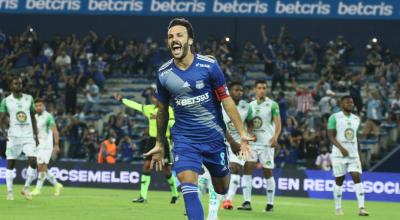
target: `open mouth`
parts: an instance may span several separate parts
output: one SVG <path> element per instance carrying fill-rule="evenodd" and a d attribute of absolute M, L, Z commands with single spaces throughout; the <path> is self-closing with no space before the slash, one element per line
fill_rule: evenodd
<path fill-rule="evenodd" d="M 174 43 L 171 48 L 172 48 L 173 55 L 174 54 L 179 54 L 181 51 L 182 50 L 182 46 L 180 44 Z"/>

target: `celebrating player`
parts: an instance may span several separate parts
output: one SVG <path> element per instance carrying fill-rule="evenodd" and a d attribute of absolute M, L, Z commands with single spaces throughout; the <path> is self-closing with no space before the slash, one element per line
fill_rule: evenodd
<path fill-rule="evenodd" d="M 267 90 L 266 82 L 261 80 L 257 80 L 254 87 L 255 91 L 256 100 L 250 102 L 249 114 L 248 119 L 251 123 L 252 130 L 256 137 L 256 141 L 251 143 L 251 147 L 252 151 L 251 156 L 246 162 L 244 170 L 243 184 L 243 194 L 245 202 L 237 209 L 242 210 L 252 210 L 251 205 L 252 175 L 258 159 L 263 167 L 264 176 L 266 179 L 266 187 L 267 203 L 265 211 L 272 212 L 274 207 L 275 185 L 275 181 L 271 171 L 274 167 L 274 148 L 277 144 L 278 139 L 281 131 L 281 123 L 278 103 L 266 97 L 266 88 Z"/>
<path fill-rule="evenodd" d="M 341 99 L 341 105 L 342 111 L 332 114 L 328 121 L 328 135 L 330 140 L 333 145 L 332 150 L 332 161 L 333 173 L 335 177 L 335 184 L 333 193 L 335 202 L 335 211 L 336 215 L 343 215 L 341 204 L 342 192 L 342 185 L 345 179 L 346 172 L 349 172 L 353 179 L 359 210 L 359 216 L 367 216 L 370 214 L 365 210 L 364 199 L 364 191 L 360 176 L 362 172 L 361 164 L 358 152 L 358 141 L 357 134 L 361 122 L 360 118 L 352 113 L 354 106 L 353 99 L 349 96 L 343 96 Z"/>
<path fill-rule="evenodd" d="M 57 127 L 54 118 L 50 113 L 45 110 L 45 101 L 41 99 L 35 99 L 35 107 L 36 113 L 35 117 L 37 122 L 38 130 L 39 145 L 37 149 L 37 160 L 39 173 L 37 182 L 36 187 L 31 193 L 32 197 L 33 196 L 41 194 L 41 189 L 46 178 L 54 187 L 54 195 L 59 196 L 62 189 L 64 186 L 57 181 L 55 176 L 48 172 L 48 165 L 51 157 L 53 153 L 56 154 L 60 151 L 59 144 L 59 135 Z"/>
<path fill-rule="evenodd" d="M 7 142 L 6 152 L 7 164 L 6 176 L 7 194 L 7 200 L 14 200 L 13 191 L 13 184 L 14 174 L 13 170 L 15 166 L 16 159 L 17 159 L 23 151 L 28 158 L 29 166 L 27 170 L 27 173 L 25 185 L 21 194 L 28 200 L 32 200 L 32 197 L 29 191 L 29 187 L 36 174 L 37 163 L 36 158 L 36 147 L 39 143 L 37 134 L 38 133 L 35 116 L 34 101 L 31 95 L 22 93 L 22 79 L 18 77 L 13 79 L 11 82 L 11 88 L 12 94 L 2 100 L 0 107 L 0 124 L 4 138 Z M 8 127 L 8 133 L 6 130 Z"/>
<path fill-rule="evenodd" d="M 150 137 L 147 142 L 144 152 L 151 150 L 154 146 L 156 142 L 157 131 L 156 118 L 157 112 L 158 110 L 156 97 L 152 95 L 151 100 L 154 104 L 147 105 L 143 105 L 131 100 L 124 98 L 119 94 L 114 94 L 115 99 L 119 100 L 125 105 L 131 108 L 141 112 L 148 118 L 149 124 L 149 133 Z M 175 204 L 178 198 L 178 192 L 175 178 L 172 174 L 171 167 L 172 160 L 169 146 L 171 146 L 168 140 L 169 140 L 170 129 L 168 128 L 167 131 L 167 141 L 164 146 L 165 156 L 165 167 L 164 172 L 172 193 L 171 204 Z M 148 188 L 150 184 L 151 178 L 151 171 L 150 166 L 151 160 L 151 156 L 145 157 L 141 178 L 141 188 L 140 197 L 131 202 L 138 203 L 143 203 L 147 201 Z M 173 124 L 173 117 L 169 120 L 169 128 Z M 173 116 L 172 111 L 170 107 L 171 115 Z"/>
<path fill-rule="evenodd" d="M 229 154 L 230 167 L 231 171 L 230 183 L 228 192 L 222 206 L 225 209 L 233 209 L 232 201 L 235 194 L 240 185 L 240 171 L 243 166 L 245 162 L 242 158 L 239 158 L 231 149 L 240 143 L 240 135 L 236 130 L 233 124 L 230 120 L 226 112 L 223 110 L 223 116 L 227 130 L 231 134 L 227 137 L 232 137 L 234 140 L 230 140 L 227 138 L 230 145 L 231 146 Z M 240 115 L 242 122 L 245 122 L 249 112 L 249 105 L 245 100 L 241 100 L 243 95 L 243 90 L 242 86 L 240 82 L 232 82 L 229 86 L 229 91 L 232 98 L 235 103 Z"/>
<path fill-rule="evenodd" d="M 174 141 L 174 169 L 180 181 L 188 217 L 192 220 L 204 220 L 204 212 L 198 196 L 198 176 L 201 172 L 203 163 L 210 173 L 215 192 L 224 195 L 228 191 L 229 183 L 229 171 L 226 147 L 224 141 L 224 132 L 225 128 L 222 116 L 221 101 L 225 110 L 241 136 L 241 153 L 246 157 L 249 151 L 248 141 L 252 138 L 247 135 L 234 102 L 230 97 L 227 90 L 223 74 L 215 59 L 193 53 L 193 44 L 194 38 L 192 26 L 186 19 L 174 18 L 168 26 L 168 45 L 171 51 L 173 58 L 159 68 L 157 79 L 158 100 L 160 101 L 157 117 L 157 141 L 155 147 L 145 155 L 152 155 L 152 165 L 158 170 L 162 170 L 163 160 L 163 152 L 169 115 L 167 106 L 171 104 L 174 110 L 175 118 L 175 123 L 172 129 L 172 134 Z"/>

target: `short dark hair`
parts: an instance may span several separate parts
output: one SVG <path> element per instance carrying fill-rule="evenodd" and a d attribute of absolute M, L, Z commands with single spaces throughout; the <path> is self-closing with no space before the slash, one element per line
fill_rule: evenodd
<path fill-rule="evenodd" d="M 347 99 L 351 99 L 353 98 L 349 95 L 346 95 L 342 96 L 340 100 L 341 102 Z"/>
<path fill-rule="evenodd" d="M 255 87 L 259 84 L 266 84 L 266 81 L 264 80 L 255 80 L 254 87 Z"/>
<path fill-rule="evenodd" d="M 183 18 L 175 18 L 171 20 L 168 26 L 168 30 L 173 27 L 176 26 L 183 26 L 187 29 L 188 35 L 190 38 L 194 39 L 194 37 L 193 28 L 191 24 L 187 19 Z"/>
<path fill-rule="evenodd" d="M 35 101 L 35 103 L 41 103 L 45 104 L 46 103 L 45 99 L 41 98 L 36 98 Z"/>
<path fill-rule="evenodd" d="M 228 87 L 229 91 L 232 87 L 237 86 L 241 86 L 242 88 L 242 83 L 238 81 L 234 81 L 230 83 Z"/>

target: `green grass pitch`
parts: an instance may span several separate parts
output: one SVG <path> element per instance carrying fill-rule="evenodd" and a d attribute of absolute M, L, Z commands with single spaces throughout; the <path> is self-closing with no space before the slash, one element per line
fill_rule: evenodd
<path fill-rule="evenodd" d="M 173 205 L 169 204 L 170 198 L 170 192 L 149 191 L 149 201 L 145 204 L 133 204 L 130 200 L 138 195 L 138 191 L 128 190 L 102 189 L 80 188 L 69 187 L 64 189 L 61 196 L 57 197 L 53 196 L 51 187 L 45 187 L 40 196 L 34 197 L 33 201 L 26 201 L 19 193 L 23 186 L 15 186 L 14 193 L 15 201 L 6 201 L 6 193 L 5 185 L 0 185 L 0 219 L 3 220 L 62 220 L 67 219 L 78 220 L 82 219 L 87 220 L 121 220 L 125 219 L 134 220 L 185 220 L 184 214 L 184 204 L 181 196 L 177 205 Z M 344 216 L 335 216 L 333 210 L 333 201 L 301 198 L 281 197 L 277 197 L 275 203 L 275 210 L 272 214 L 263 212 L 265 205 L 266 196 L 253 196 L 253 211 L 247 212 L 234 210 L 228 211 L 220 209 L 220 220 L 295 220 L 341 220 L 365 218 L 371 220 L 392 220 L 399 219 L 400 207 L 399 203 L 371 202 L 366 202 L 367 209 L 372 216 L 366 217 L 357 217 L 357 205 L 356 201 L 343 201 Z M 235 196 L 235 206 L 237 206 L 242 202 L 242 195 Z M 208 206 L 207 202 L 208 198 L 205 196 L 201 199 L 206 211 Z"/>

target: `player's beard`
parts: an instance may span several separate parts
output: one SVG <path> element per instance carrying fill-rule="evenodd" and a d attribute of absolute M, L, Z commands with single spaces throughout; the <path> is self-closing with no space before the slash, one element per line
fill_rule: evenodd
<path fill-rule="evenodd" d="M 187 41 L 186 43 L 183 44 L 180 49 L 181 50 L 180 54 L 175 55 L 173 51 L 172 46 L 171 47 L 171 53 L 174 59 L 181 60 L 185 58 L 188 53 L 189 49 L 189 45 Z"/>

